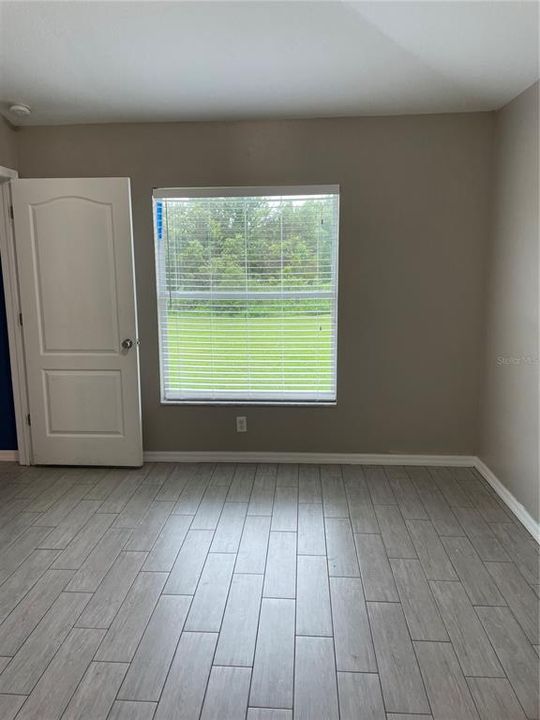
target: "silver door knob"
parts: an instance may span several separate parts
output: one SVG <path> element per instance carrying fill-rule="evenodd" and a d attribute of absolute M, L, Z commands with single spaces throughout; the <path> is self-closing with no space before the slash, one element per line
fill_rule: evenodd
<path fill-rule="evenodd" d="M 133 341 L 129 338 L 127 338 L 123 340 L 121 344 L 123 349 L 128 350 L 133 347 Z"/>

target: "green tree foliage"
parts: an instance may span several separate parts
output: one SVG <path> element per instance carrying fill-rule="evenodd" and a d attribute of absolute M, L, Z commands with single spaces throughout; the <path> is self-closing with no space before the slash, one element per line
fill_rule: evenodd
<path fill-rule="evenodd" d="M 322 290 L 330 288 L 332 279 L 334 220 L 334 196 L 297 198 L 218 198 L 163 201 L 163 236 L 168 291 L 194 291 L 225 290 L 233 292 L 253 292 L 276 289 L 292 290 L 309 288 Z"/>

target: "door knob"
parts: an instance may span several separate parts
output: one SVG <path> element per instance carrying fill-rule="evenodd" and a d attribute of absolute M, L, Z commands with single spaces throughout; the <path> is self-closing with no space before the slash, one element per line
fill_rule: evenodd
<path fill-rule="evenodd" d="M 133 347 L 133 341 L 129 338 L 127 338 L 123 340 L 121 344 L 123 349 L 128 350 Z"/>

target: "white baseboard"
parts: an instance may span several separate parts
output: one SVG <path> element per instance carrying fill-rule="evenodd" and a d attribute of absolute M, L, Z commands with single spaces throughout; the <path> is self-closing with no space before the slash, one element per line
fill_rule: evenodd
<path fill-rule="evenodd" d="M 540 525 L 530 514 L 525 508 L 503 484 L 480 458 L 476 457 L 474 466 L 502 500 L 524 526 L 537 542 L 540 543 Z"/>
<path fill-rule="evenodd" d="M 0 462 L 18 462 L 18 451 L 14 450 L 0 450 Z"/>
<path fill-rule="evenodd" d="M 150 451 L 144 453 L 144 460 L 148 462 L 207 462 L 262 463 L 354 464 L 377 465 L 381 464 L 394 465 L 474 466 L 476 460 L 475 456 L 453 455 L 427 455 L 391 454 L 333 453 L 293 452 L 275 452 L 193 451 L 180 452 L 172 451 Z"/>

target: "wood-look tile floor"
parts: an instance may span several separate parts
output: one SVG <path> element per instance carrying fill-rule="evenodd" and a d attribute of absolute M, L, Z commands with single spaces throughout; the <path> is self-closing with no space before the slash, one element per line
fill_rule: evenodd
<path fill-rule="evenodd" d="M 243 720 L 521 720 L 538 718 L 538 599 L 539 587 L 538 546 L 472 469 L 285 465 L 148 465 L 135 471 L 74 468 L 23 468 L 3 462 L 0 466 L 0 719 L 5 720 Z"/>

